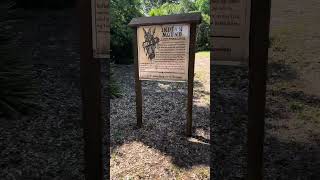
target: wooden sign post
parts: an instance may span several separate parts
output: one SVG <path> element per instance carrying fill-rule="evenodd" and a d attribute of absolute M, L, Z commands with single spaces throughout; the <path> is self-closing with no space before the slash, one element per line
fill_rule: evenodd
<path fill-rule="evenodd" d="M 84 137 L 85 175 L 85 179 L 92 180 L 102 180 L 103 178 L 102 140 L 103 134 L 103 122 L 101 116 L 101 99 L 100 62 L 101 58 L 109 58 L 109 48 L 110 40 L 109 36 L 110 32 L 109 29 L 110 27 L 108 10 L 109 0 L 80 0 L 79 3 L 80 29 L 80 73 L 81 83 L 82 105 L 82 117 L 84 133 Z"/>
<path fill-rule="evenodd" d="M 211 0 L 211 39 L 212 45 L 211 56 L 212 64 L 227 65 L 244 65 L 249 64 L 249 72 L 248 121 L 248 147 L 247 180 L 259 180 L 263 179 L 263 154 L 264 132 L 265 105 L 266 93 L 267 68 L 268 56 L 269 32 L 271 0 Z"/>
<path fill-rule="evenodd" d="M 134 29 L 133 44 L 135 71 L 135 81 L 136 103 L 137 125 L 138 127 L 142 127 L 142 97 L 141 80 L 147 80 L 188 82 L 187 118 L 186 129 L 186 134 L 191 137 L 192 131 L 192 113 L 193 91 L 194 67 L 196 32 L 196 27 L 201 21 L 201 13 L 192 13 L 190 14 L 184 14 L 163 16 L 147 17 L 134 18 L 128 25 Z"/>
<path fill-rule="evenodd" d="M 269 38 L 271 0 L 251 0 L 251 15 L 250 36 L 249 71 L 249 78 L 248 115 L 248 175 L 247 180 L 259 180 L 263 179 L 263 154 L 265 115 L 266 89 L 268 56 Z"/>

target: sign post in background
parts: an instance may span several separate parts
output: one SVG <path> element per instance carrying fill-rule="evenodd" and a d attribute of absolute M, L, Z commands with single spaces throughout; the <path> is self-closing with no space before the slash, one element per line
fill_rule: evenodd
<path fill-rule="evenodd" d="M 101 80 L 100 76 L 101 71 L 100 66 L 100 58 L 109 58 L 109 48 L 110 40 L 109 29 L 110 27 L 108 9 L 109 11 L 109 0 L 79 0 L 79 4 L 80 28 L 80 74 L 81 84 L 82 106 L 82 116 L 84 140 L 85 179 L 92 180 L 103 180 L 102 140 L 103 136 L 103 125 L 101 105 Z"/>
<path fill-rule="evenodd" d="M 190 39 L 189 56 L 189 60 L 188 79 L 188 88 L 187 107 L 187 117 L 186 130 L 186 134 L 187 136 L 191 136 L 192 134 L 192 113 L 193 99 L 193 95 L 194 77 L 195 52 L 196 34 L 196 24 L 191 24 L 190 28 Z"/>

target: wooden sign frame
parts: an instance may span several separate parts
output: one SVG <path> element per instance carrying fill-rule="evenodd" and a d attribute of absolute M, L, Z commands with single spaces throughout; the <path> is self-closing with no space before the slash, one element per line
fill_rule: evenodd
<path fill-rule="evenodd" d="M 109 7 L 109 0 L 91 0 L 92 28 L 92 41 L 93 57 L 98 59 L 103 58 L 110 58 L 110 42 L 107 42 L 106 39 L 110 39 L 110 28 Z"/>
<path fill-rule="evenodd" d="M 187 109 L 187 114 L 186 133 L 187 137 L 192 135 L 192 116 L 193 94 L 194 72 L 195 49 L 196 37 L 196 26 L 201 23 L 201 13 L 191 13 L 189 14 L 183 14 L 163 16 L 145 17 L 141 17 L 132 19 L 129 25 L 134 31 L 133 36 L 133 49 L 134 55 L 135 77 L 135 82 L 136 104 L 136 109 L 137 125 L 140 129 L 143 123 L 142 118 L 142 95 L 141 80 L 139 78 L 138 48 L 137 45 L 137 28 L 140 26 L 163 25 L 166 24 L 189 24 L 190 26 L 189 52 L 188 73 L 188 86 Z"/>
<path fill-rule="evenodd" d="M 249 39 L 250 17 L 251 0 L 242 0 L 238 1 L 230 0 L 212 0 L 210 6 L 211 15 L 210 22 L 210 27 L 211 31 L 210 36 L 211 46 L 210 63 L 213 65 L 244 66 L 248 66 L 249 56 Z M 217 9 L 218 13 L 215 13 L 215 9 Z M 218 24 L 216 29 L 214 24 Z M 217 57 L 214 53 L 218 53 Z"/>

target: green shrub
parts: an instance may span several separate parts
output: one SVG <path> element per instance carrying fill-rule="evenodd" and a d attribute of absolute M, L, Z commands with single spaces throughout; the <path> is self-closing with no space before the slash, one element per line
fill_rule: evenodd
<path fill-rule="evenodd" d="M 209 42 L 210 34 L 210 24 L 209 15 L 203 14 L 202 15 L 202 23 L 198 26 L 197 31 L 196 41 L 197 47 L 197 51 L 203 51 L 210 50 L 210 40 Z"/>
<path fill-rule="evenodd" d="M 110 8 L 111 24 L 111 59 L 115 61 L 115 63 L 124 64 L 133 63 L 132 36 L 132 29 L 128 25 L 131 20 L 136 17 L 142 16 L 141 12 L 138 9 L 140 3 L 136 0 L 111 0 Z"/>
<path fill-rule="evenodd" d="M 175 14 L 188 13 L 197 12 L 201 12 L 202 16 L 202 23 L 198 26 L 197 33 L 197 37 L 196 43 L 197 47 L 196 51 L 201 51 L 210 50 L 210 43 L 209 39 L 210 31 L 210 25 L 209 6 L 210 8 L 209 0 L 198 0 L 194 1 L 186 0 L 181 0 L 181 1 L 173 3 L 165 3 L 158 7 L 151 9 L 149 13 L 150 16 L 159 16 Z"/>
<path fill-rule="evenodd" d="M 120 64 L 129 64 L 133 62 L 132 35 L 133 34 L 132 29 L 127 25 L 133 18 L 143 16 L 143 14 L 147 14 L 151 16 L 160 16 L 165 15 L 185 13 L 196 12 L 201 12 L 203 17 L 203 22 L 199 26 L 197 36 L 197 50 L 209 50 L 209 34 L 210 30 L 209 23 L 209 0 L 198 0 L 194 1 L 188 0 L 165 0 L 159 1 L 143 0 L 110 0 L 111 32 L 111 58 L 115 63 Z"/>
<path fill-rule="evenodd" d="M 150 16 L 161 16 L 175 14 L 179 14 L 184 12 L 184 11 L 183 7 L 179 4 L 173 3 L 166 3 L 157 8 L 151 9 L 149 13 Z"/>
<path fill-rule="evenodd" d="M 195 6 L 198 11 L 204 14 L 209 15 L 210 11 L 210 5 L 209 0 L 196 0 L 195 2 Z"/>

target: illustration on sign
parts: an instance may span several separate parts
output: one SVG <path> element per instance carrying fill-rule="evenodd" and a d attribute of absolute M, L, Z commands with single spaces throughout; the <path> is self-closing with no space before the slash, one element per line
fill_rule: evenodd
<path fill-rule="evenodd" d="M 144 80 L 151 80 L 174 81 L 183 81 L 187 80 L 188 76 L 188 69 L 190 28 L 190 24 L 166 24 L 164 25 L 142 26 L 138 27 L 137 31 L 138 51 L 139 79 Z"/>
<path fill-rule="evenodd" d="M 148 28 L 150 29 L 147 31 L 143 28 L 144 32 L 144 36 L 145 40 L 142 45 L 146 53 L 146 54 L 151 61 L 155 58 L 155 51 L 156 47 L 159 42 L 159 38 L 158 37 L 154 37 L 155 32 L 155 28 L 154 27 L 152 32 L 152 28 Z"/>

